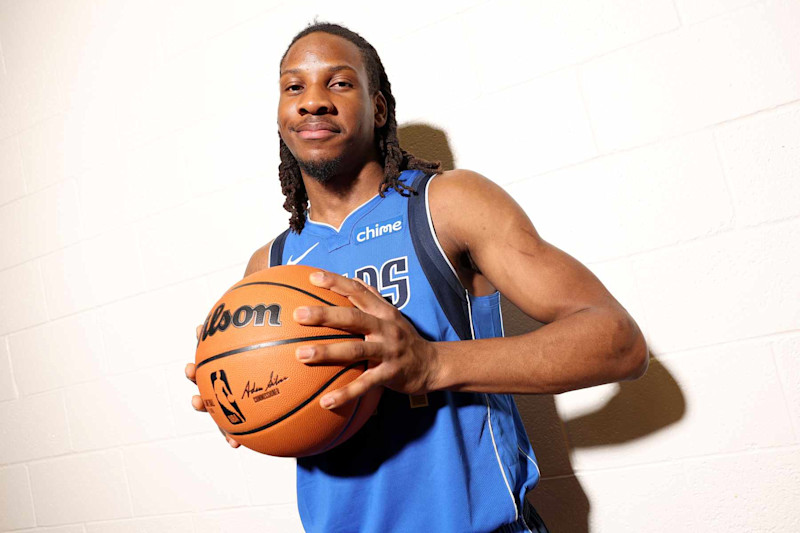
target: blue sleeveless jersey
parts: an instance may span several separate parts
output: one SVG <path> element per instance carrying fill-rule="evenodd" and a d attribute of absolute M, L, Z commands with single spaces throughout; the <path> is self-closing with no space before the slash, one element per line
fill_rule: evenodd
<path fill-rule="evenodd" d="M 363 532 L 488 532 L 508 523 L 507 531 L 527 531 L 520 516 L 525 494 L 539 479 L 539 469 L 514 401 L 511 395 L 437 391 L 416 397 L 402 394 L 386 389 L 375 414 L 354 437 L 326 453 L 297 460 L 298 508 L 304 528 L 310 533 Z M 503 336 L 499 293 L 475 298 L 464 289 L 438 243 L 428 214 L 427 185 L 431 178 L 418 171 L 405 171 L 400 179 L 412 183 L 419 194 L 408 198 L 390 189 L 383 198 L 378 195 L 353 211 L 338 228 L 308 220 L 301 234 L 288 230 L 274 240 L 270 253 L 270 264 L 305 264 L 366 281 L 390 300 L 427 340 L 452 341 Z"/>

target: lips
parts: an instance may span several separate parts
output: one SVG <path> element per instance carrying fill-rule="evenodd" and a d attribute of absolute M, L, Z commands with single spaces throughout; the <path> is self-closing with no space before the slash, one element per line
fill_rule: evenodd
<path fill-rule="evenodd" d="M 298 133 L 301 138 L 308 139 L 320 139 L 328 137 L 340 132 L 339 128 L 330 122 L 317 120 L 313 121 L 304 122 L 294 128 L 294 131 Z"/>

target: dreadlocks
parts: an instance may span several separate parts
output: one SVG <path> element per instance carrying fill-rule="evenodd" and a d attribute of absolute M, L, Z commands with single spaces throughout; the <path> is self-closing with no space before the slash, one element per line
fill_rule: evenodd
<path fill-rule="evenodd" d="M 384 126 L 378 129 L 376 139 L 380 153 L 383 159 L 384 177 L 378 191 L 382 198 L 389 189 L 395 190 L 405 197 L 416 193 L 413 188 L 398 180 L 402 170 L 421 170 L 427 172 L 441 172 L 440 162 L 432 162 L 417 158 L 399 146 L 395 109 L 395 99 L 391 92 L 391 85 L 377 52 L 371 44 L 358 34 L 340 25 L 328 23 L 313 23 L 295 36 L 281 59 L 281 63 L 292 46 L 302 37 L 315 32 L 322 32 L 344 38 L 359 48 L 368 76 L 370 93 L 380 91 L 387 101 L 387 120 Z M 301 232 L 305 224 L 308 199 L 298 163 L 284 142 L 279 139 L 280 155 L 279 175 L 283 193 L 286 197 L 284 208 L 291 213 L 290 226 L 297 234 Z"/>

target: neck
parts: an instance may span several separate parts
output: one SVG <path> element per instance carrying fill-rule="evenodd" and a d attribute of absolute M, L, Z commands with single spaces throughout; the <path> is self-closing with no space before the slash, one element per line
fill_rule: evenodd
<path fill-rule="evenodd" d="M 376 160 L 370 160 L 355 172 L 344 172 L 325 183 L 321 183 L 315 179 L 302 173 L 303 180 L 310 204 L 309 213 L 309 218 L 314 221 L 330 225 L 336 228 L 340 227 L 345 218 L 355 209 L 366 202 L 377 194 L 384 177 L 384 171 L 382 165 Z"/>

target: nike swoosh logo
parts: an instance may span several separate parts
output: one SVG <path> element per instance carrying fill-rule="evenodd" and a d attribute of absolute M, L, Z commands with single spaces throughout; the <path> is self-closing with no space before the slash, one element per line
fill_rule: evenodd
<path fill-rule="evenodd" d="M 301 255 L 296 259 L 293 259 L 293 256 L 289 256 L 291 257 L 287 260 L 287 265 L 295 265 L 298 263 L 309 253 L 320 243 L 318 242 L 317 242 L 308 249 Z"/>

